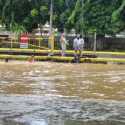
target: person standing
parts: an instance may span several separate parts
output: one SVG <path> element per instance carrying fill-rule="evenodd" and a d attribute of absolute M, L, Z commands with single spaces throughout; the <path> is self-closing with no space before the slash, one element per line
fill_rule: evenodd
<path fill-rule="evenodd" d="M 79 43 L 80 53 L 80 57 L 82 57 L 82 52 L 84 49 L 84 40 L 81 34 L 80 36 L 80 40 L 79 38 L 80 45 Z"/>
<path fill-rule="evenodd" d="M 61 50 L 61 55 L 64 56 L 65 56 L 66 47 L 67 43 L 67 41 L 65 37 L 65 34 L 63 32 L 60 39 L 61 48 L 62 52 Z"/>
<path fill-rule="evenodd" d="M 75 51 L 75 56 L 78 56 L 77 52 L 79 51 L 80 54 L 80 41 L 79 34 L 77 37 L 76 35 L 73 41 L 73 47 Z"/>

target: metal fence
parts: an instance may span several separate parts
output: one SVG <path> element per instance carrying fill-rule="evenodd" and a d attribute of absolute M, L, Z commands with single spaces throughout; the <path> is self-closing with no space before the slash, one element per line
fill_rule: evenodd
<path fill-rule="evenodd" d="M 99 51 L 125 51 L 125 38 L 109 38 L 101 37 L 97 37 L 96 42 L 96 50 Z M 94 49 L 94 38 L 92 37 L 85 37 L 84 39 L 85 43 L 84 48 L 85 50 L 89 50 L 93 51 Z M 71 49 L 72 51 L 73 47 L 73 39 L 75 38 L 71 37 L 67 37 L 67 38 L 69 42 L 69 46 L 68 44 L 67 49 Z M 56 38 L 55 43 L 57 44 L 55 44 L 57 48 L 60 48 L 60 45 L 59 38 Z"/>
<path fill-rule="evenodd" d="M 96 44 L 96 50 L 99 51 L 125 51 L 125 38 L 111 38 L 97 37 Z M 6 38 L 2 38 L 4 39 L 0 39 L 0 48 L 20 48 L 20 43 L 19 39 L 14 39 Z M 42 48 L 43 46 L 43 49 L 48 47 L 48 38 L 45 38 L 41 40 L 33 39 L 29 40 L 29 44 L 28 48 Z M 93 50 L 94 46 L 94 38 L 92 37 L 85 37 L 84 40 L 85 40 L 85 44 L 84 49 L 87 50 Z M 73 41 L 74 37 L 66 37 L 68 41 L 69 45 L 67 47 L 68 50 L 72 50 L 73 48 Z M 60 37 L 58 36 L 59 37 L 55 37 L 55 43 L 54 48 L 57 49 L 61 49 L 60 44 L 60 40 L 59 42 Z"/>

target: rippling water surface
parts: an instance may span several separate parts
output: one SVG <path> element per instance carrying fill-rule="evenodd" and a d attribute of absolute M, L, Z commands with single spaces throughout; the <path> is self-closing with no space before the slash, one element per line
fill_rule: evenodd
<path fill-rule="evenodd" d="M 125 69 L 125 65 L 116 65 L 110 64 L 106 65 L 98 64 L 77 64 L 49 63 L 45 62 L 39 63 L 15 62 L 11 62 L 7 63 L 1 62 L 0 65 L 0 125 L 62 125 L 124 125 L 125 123 Z"/>

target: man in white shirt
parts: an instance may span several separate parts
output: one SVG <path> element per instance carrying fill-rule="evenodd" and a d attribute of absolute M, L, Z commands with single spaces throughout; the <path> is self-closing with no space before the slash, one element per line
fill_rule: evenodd
<path fill-rule="evenodd" d="M 80 54 L 80 40 L 79 36 L 75 36 L 74 40 L 73 41 L 73 47 L 75 51 L 75 56 L 77 56 L 77 52 L 78 50 Z"/>
<path fill-rule="evenodd" d="M 79 38 L 80 45 L 79 43 L 80 53 L 80 57 L 82 57 L 82 52 L 84 49 L 84 40 L 80 34 L 80 40 Z"/>

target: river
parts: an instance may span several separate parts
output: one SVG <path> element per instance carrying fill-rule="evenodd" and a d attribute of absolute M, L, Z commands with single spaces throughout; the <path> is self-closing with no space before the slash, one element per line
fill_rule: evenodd
<path fill-rule="evenodd" d="M 105 64 L 77 64 L 65 63 L 43 62 L 37 62 L 33 63 L 23 62 L 15 62 L 11 61 L 7 63 L 0 61 L 0 125 L 124 125 L 125 123 L 125 65 Z"/>

